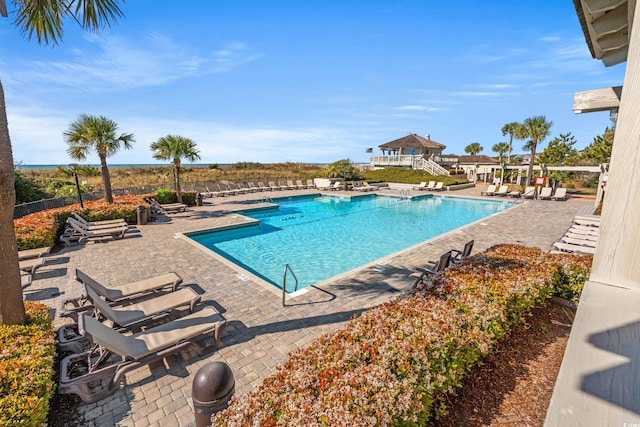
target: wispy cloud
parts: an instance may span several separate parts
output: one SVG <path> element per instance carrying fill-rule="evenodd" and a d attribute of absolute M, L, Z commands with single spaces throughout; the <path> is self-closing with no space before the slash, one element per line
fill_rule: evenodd
<path fill-rule="evenodd" d="M 96 35 L 86 36 L 90 46 L 83 48 L 75 48 L 69 52 L 69 58 L 63 61 L 15 62 L 11 68 L 13 79 L 28 84 L 32 82 L 39 84 L 55 84 L 90 91 L 110 89 L 128 89 L 138 87 L 164 85 L 170 82 L 194 76 L 227 72 L 258 59 L 261 55 L 252 51 L 245 44 L 238 42 L 229 43 L 212 52 L 202 52 L 197 49 L 176 43 L 169 38 L 157 33 L 153 33 L 144 38 L 135 41 L 118 37 L 100 37 Z"/>

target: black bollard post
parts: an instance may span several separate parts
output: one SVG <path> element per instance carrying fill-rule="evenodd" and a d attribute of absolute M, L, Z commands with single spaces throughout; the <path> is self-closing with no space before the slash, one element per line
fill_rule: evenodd
<path fill-rule="evenodd" d="M 235 381 L 230 367 L 224 362 L 217 361 L 208 364 L 200 368 L 196 373 L 193 381 L 192 390 L 192 395 L 196 427 L 207 427 L 211 425 L 211 419 L 212 415 L 226 408 L 235 390 Z"/>

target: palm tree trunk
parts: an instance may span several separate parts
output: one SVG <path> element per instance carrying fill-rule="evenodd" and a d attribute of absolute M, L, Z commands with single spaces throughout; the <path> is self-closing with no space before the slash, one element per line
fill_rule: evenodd
<path fill-rule="evenodd" d="M 0 324 L 22 324 L 26 319 L 25 315 L 18 258 L 18 252 L 13 221 L 13 213 L 15 202 L 15 189 L 14 184 L 15 174 L 14 170 L 11 144 L 9 135 L 5 101 L 3 89 L 0 82 L 0 212 L 0 292 L 2 296 L 0 300 Z"/>
<path fill-rule="evenodd" d="M 510 137 L 508 153 L 507 164 L 510 164 L 511 154 L 512 149 L 513 133 L 510 133 Z"/>
<path fill-rule="evenodd" d="M 527 185 L 532 185 L 533 181 L 533 169 L 535 158 L 536 151 L 537 141 L 531 140 L 531 158 L 529 162 L 528 170 L 527 175 Z"/>
<path fill-rule="evenodd" d="M 106 155 L 99 154 L 100 159 L 101 163 L 101 172 L 103 185 L 105 193 L 105 199 L 107 203 L 113 203 L 113 199 L 111 185 L 109 170 L 107 166 L 106 159 Z"/>
<path fill-rule="evenodd" d="M 174 166 L 175 186 L 177 198 L 178 203 L 182 203 L 182 198 L 180 182 L 179 173 L 180 175 L 180 162 L 174 162 Z"/>

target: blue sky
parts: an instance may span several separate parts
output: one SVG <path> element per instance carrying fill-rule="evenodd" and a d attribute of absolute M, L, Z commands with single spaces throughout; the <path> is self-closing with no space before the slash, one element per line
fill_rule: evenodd
<path fill-rule="evenodd" d="M 571 0 L 490 1 L 462 0 L 456 2 L 352 0 L 299 1 L 195 0 L 187 2 L 131 0 L 122 6 L 125 17 L 112 27 L 95 34 L 81 31 L 73 22 L 67 22 L 63 44 L 53 47 L 26 41 L 9 18 L 0 19 L 0 80 L 4 87 L 15 163 L 29 164 L 65 164 L 70 162 L 62 134 L 80 113 L 103 115 L 119 123 L 119 131 L 135 134 L 135 147 L 107 159 L 110 164 L 156 163 L 148 146 L 162 135 L 177 134 L 197 141 L 203 163 L 268 162 L 300 162 L 329 163 L 346 157 L 355 162 L 368 162 L 367 147 L 375 147 L 413 132 L 447 145 L 445 153 L 462 154 L 465 146 L 478 141 L 484 148 L 482 154 L 493 155 L 492 145 L 509 140 L 500 133 L 504 124 L 540 114 L 553 122 L 551 138 L 539 145 L 541 151 L 549 140 L 560 133 L 572 132 L 582 149 L 610 124 L 608 113 L 573 114 L 572 107 L 574 92 L 622 84 L 625 64 L 607 68 L 590 56 Z M 98 163 L 97 155 L 91 154 L 86 163 Z M 514 152 L 521 152 L 522 142 L 514 142 Z"/>

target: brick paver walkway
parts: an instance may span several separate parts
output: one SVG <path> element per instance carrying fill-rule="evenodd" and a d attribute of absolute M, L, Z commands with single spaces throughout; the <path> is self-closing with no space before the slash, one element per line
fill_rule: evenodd
<path fill-rule="evenodd" d="M 551 244 L 562 235 L 579 209 L 594 202 L 589 199 L 571 199 L 565 202 L 525 200 L 515 207 L 340 276 L 318 286 L 334 296 L 312 288 L 306 293 L 289 301 L 287 307 L 282 307 L 280 294 L 274 289 L 259 284 L 175 234 L 243 221 L 232 211 L 263 200 L 265 192 L 205 200 L 205 206 L 191 208 L 188 212 L 158 219 L 152 223 L 136 227 L 139 231 L 124 239 L 65 248 L 50 256 L 47 264 L 37 272 L 34 283 L 25 293 L 25 299 L 44 302 L 56 310 L 56 325 L 64 323 L 58 316 L 61 300 L 81 295 L 81 286 L 73 278 L 73 270 L 78 267 L 105 284 L 119 284 L 174 270 L 183 277 L 184 283 L 202 294 L 203 303 L 215 306 L 228 321 L 218 350 L 203 357 L 184 353 L 129 373 L 120 388 L 112 395 L 96 403 L 81 405 L 80 410 L 87 426 L 193 426 L 194 422 L 191 395 L 193 376 L 200 367 L 212 361 L 224 361 L 232 368 L 236 383 L 236 395 L 249 391 L 288 359 L 290 353 L 308 344 L 321 334 L 335 331 L 354 315 L 400 295 L 412 285 L 412 279 L 408 277 L 414 268 L 436 258 L 447 248 L 461 249 L 466 241 L 475 239 L 474 254 L 498 243 L 518 243 L 549 250 Z M 480 196 L 480 187 L 439 194 L 435 196 Z M 300 191 L 266 193 L 270 198 L 309 192 Z M 398 193 L 384 189 L 383 193 Z"/>

